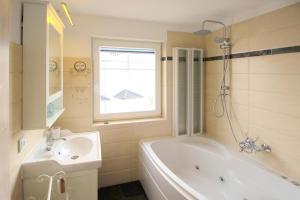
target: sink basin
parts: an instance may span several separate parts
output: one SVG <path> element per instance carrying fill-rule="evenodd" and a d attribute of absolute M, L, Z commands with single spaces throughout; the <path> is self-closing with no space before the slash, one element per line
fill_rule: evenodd
<path fill-rule="evenodd" d="M 56 153 L 58 156 L 58 158 L 63 160 L 66 159 L 72 159 L 74 160 L 82 157 L 87 155 L 92 149 L 93 144 L 91 140 L 85 137 L 75 137 L 77 138 L 72 138 L 62 143 L 61 144 L 58 148 L 55 149 Z"/>
<path fill-rule="evenodd" d="M 89 132 L 85 133 L 78 133 L 63 135 L 63 140 L 59 140 L 55 141 L 50 152 L 46 150 L 46 140 L 44 139 L 25 161 L 22 165 L 23 178 L 36 177 L 42 174 L 46 174 L 50 175 L 54 174 L 59 171 L 71 172 L 87 170 L 96 169 L 101 167 L 101 148 L 100 141 L 99 132 Z"/>

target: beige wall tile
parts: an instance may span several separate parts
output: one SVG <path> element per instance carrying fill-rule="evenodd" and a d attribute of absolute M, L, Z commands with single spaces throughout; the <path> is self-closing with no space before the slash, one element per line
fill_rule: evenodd
<path fill-rule="evenodd" d="M 112 129 L 104 130 L 100 132 L 101 136 L 101 141 L 104 143 L 123 142 L 126 142 L 135 140 L 134 133 L 134 131 L 132 127 L 126 127 L 124 128 Z"/>
<path fill-rule="evenodd" d="M 80 104 L 84 102 L 88 102 L 91 101 L 92 98 L 90 94 L 91 90 L 90 88 L 84 87 L 78 87 L 74 88 L 72 87 L 70 88 L 65 88 L 64 91 L 64 101 L 65 105 L 71 104 L 72 103 L 76 104 Z"/>
<path fill-rule="evenodd" d="M 250 28 L 249 31 L 249 35 L 252 35 L 261 32 L 271 32 L 275 30 L 291 26 L 299 25 L 300 24 L 298 18 L 299 20 L 300 14 L 299 15 L 300 7 L 300 3 L 295 4 L 272 12 L 259 16 L 249 20 L 245 21 L 245 23 L 248 23 Z"/>
<path fill-rule="evenodd" d="M 250 116 L 249 120 L 251 125 L 254 125 L 259 126 L 265 128 L 276 129 L 282 132 L 295 132 L 300 130 L 300 126 L 299 119 L 288 115 L 282 114 L 267 110 L 256 108 L 251 107 L 250 110 Z"/>
<path fill-rule="evenodd" d="M 17 142 L 20 137 L 24 133 L 21 133 L 22 97 L 22 46 L 18 44 L 14 43 L 10 43 L 10 50 L 9 67 L 10 65 L 9 74 L 9 133 L 11 134 L 10 147 L 11 147 L 10 154 L 10 180 L 9 180 L 11 191 L 11 200 L 17 200 L 22 198 L 22 184 L 20 176 L 20 167 L 22 161 L 28 153 L 28 149 L 29 149 L 35 144 L 34 137 L 30 135 L 26 135 L 28 142 L 27 149 L 26 151 L 18 154 L 17 147 Z"/>
<path fill-rule="evenodd" d="M 248 37 L 244 37 L 240 38 L 232 39 L 231 42 L 232 44 L 231 53 L 238 53 L 247 52 L 249 51 L 251 46 L 250 43 L 251 42 Z"/>
<path fill-rule="evenodd" d="M 293 117 L 300 117 L 300 96 L 294 95 L 289 95 L 277 93 L 267 92 L 250 91 L 249 94 L 249 98 L 250 106 L 253 107 L 259 108 L 278 113 L 292 116 Z"/>
<path fill-rule="evenodd" d="M 42 138 L 43 134 L 43 130 L 36 130 L 32 131 L 19 131 L 11 135 L 10 143 L 11 141 L 10 148 L 10 177 L 11 199 L 14 200 L 19 200 L 23 198 L 23 188 L 21 178 L 21 165 L 23 161 L 33 149 L 40 141 Z M 18 148 L 17 143 L 18 139 L 22 136 L 26 137 L 27 142 L 27 146 L 22 153 L 18 153 Z"/>
<path fill-rule="evenodd" d="M 238 40 L 242 38 L 246 38 L 249 37 L 249 25 L 250 27 L 249 23 L 241 22 L 239 23 L 237 23 L 231 26 L 229 30 L 230 32 L 230 34 L 232 41 Z"/>
<path fill-rule="evenodd" d="M 9 107 L 10 115 L 10 132 L 11 134 L 15 134 L 21 131 L 22 119 L 22 107 L 21 102 L 17 103 L 14 103 L 10 104 L 10 109 Z"/>
<path fill-rule="evenodd" d="M 211 95 L 215 96 L 218 91 L 220 87 L 220 84 L 222 79 L 221 74 L 215 75 L 216 74 L 209 75 L 211 74 L 207 74 L 205 78 L 205 91 L 206 95 L 212 96 Z"/>
<path fill-rule="evenodd" d="M 76 103 L 77 102 L 73 103 L 66 104 L 65 102 L 65 111 L 62 116 L 62 118 L 83 117 L 81 118 L 87 117 L 85 118 L 89 118 L 92 112 L 91 107 L 90 101 L 84 100 L 82 102 Z"/>
<path fill-rule="evenodd" d="M 140 140 L 146 138 L 156 137 L 167 136 L 172 134 L 170 130 L 171 130 L 171 126 L 170 125 L 166 126 L 162 125 L 162 126 L 153 127 L 149 126 L 144 128 L 137 128 L 139 127 L 134 128 L 134 135 L 136 139 L 136 140 Z"/>
<path fill-rule="evenodd" d="M 206 62 L 204 63 L 205 67 L 204 65 L 205 69 L 205 73 L 206 75 L 221 74 L 223 73 L 223 68 L 222 61 L 208 61 L 210 62 Z"/>
<path fill-rule="evenodd" d="M 71 118 L 66 118 L 60 117 L 54 126 L 57 126 L 62 128 L 71 130 L 73 132 L 81 132 L 94 131 L 98 129 L 94 127 L 92 127 L 92 119 L 90 116 L 89 118 L 85 117 L 76 116 Z"/>
<path fill-rule="evenodd" d="M 132 162 L 134 162 L 134 159 L 132 157 L 128 156 L 121 156 L 123 157 L 118 157 L 110 159 L 104 159 L 102 163 L 101 172 L 102 173 L 107 173 L 117 171 L 124 170 L 132 168 L 131 165 Z"/>
<path fill-rule="evenodd" d="M 172 56 L 173 52 L 172 53 L 172 49 L 176 47 L 191 48 L 204 48 L 203 37 L 197 36 L 192 33 L 182 32 L 178 32 L 168 31 L 167 33 L 167 37 L 166 46 L 167 56 Z"/>
<path fill-rule="evenodd" d="M 10 48 L 9 68 L 9 72 L 12 73 L 22 73 L 22 46 L 18 44 L 11 42 L 10 45 L 9 50 Z"/>
<path fill-rule="evenodd" d="M 249 48 L 251 51 L 258 50 L 273 48 L 277 48 L 291 46 L 295 46 L 300 44 L 300 25 L 294 25 L 296 26 L 292 26 L 285 28 L 278 29 L 271 32 L 265 32 L 259 33 L 254 35 L 249 38 Z"/>
<path fill-rule="evenodd" d="M 288 54 L 281 54 L 269 56 L 257 57 L 249 58 L 250 73 L 253 74 L 300 74 L 300 61 L 299 63 L 300 57 L 300 53 L 292 53 Z"/>
<path fill-rule="evenodd" d="M 272 148 L 272 153 L 268 154 L 258 154 L 253 157 L 254 159 L 268 163 L 268 166 L 275 170 L 279 173 L 293 178 L 296 178 L 300 176 L 300 174 L 297 166 L 300 161 L 300 155 L 298 150 L 299 144 L 299 134 L 295 132 L 289 132 L 283 131 L 283 132 L 276 129 L 272 129 L 264 128 L 257 126 L 250 126 L 250 132 L 254 135 L 259 135 L 260 140 L 265 142 L 269 144 Z M 289 144 L 287 145 L 281 145 L 283 144 Z"/>
<path fill-rule="evenodd" d="M 124 156 L 128 156 L 133 155 L 134 147 L 134 145 L 137 143 L 131 142 L 120 142 L 116 143 L 103 143 L 102 146 L 102 155 L 104 159 L 106 158 L 110 158 Z"/>
<path fill-rule="evenodd" d="M 220 49 L 218 44 L 215 43 L 214 38 L 218 36 L 222 35 L 222 31 L 221 30 L 217 30 L 208 35 L 204 37 L 204 45 L 205 53 L 204 51 L 205 57 L 207 57 L 221 55 L 223 55 L 223 53 L 221 49 Z"/>
<path fill-rule="evenodd" d="M 249 59 L 247 58 L 240 58 L 238 59 L 232 59 L 231 62 L 231 66 L 230 64 L 231 73 L 234 74 L 248 74 L 249 72 Z"/>
<path fill-rule="evenodd" d="M 132 170 L 127 169 L 129 170 L 115 171 L 117 172 L 106 173 L 100 174 L 99 181 L 102 187 L 119 184 L 127 182 L 130 182 L 132 179 Z"/>
<path fill-rule="evenodd" d="M 231 87 L 234 89 L 247 90 L 249 86 L 249 75 L 247 74 L 232 74 L 231 77 Z"/>
<path fill-rule="evenodd" d="M 261 91 L 269 92 L 273 92 L 292 95 L 300 95 L 299 84 L 300 86 L 300 75 L 296 75 L 276 74 L 271 74 L 273 75 L 267 74 L 250 74 L 250 90 Z"/>
<path fill-rule="evenodd" d="M 232 103 L 248 106 L 249 100 L 249 91 L 247 90 L 232 89 L 231 92 L 231 97 L 230 95 Z"/>
<path fill-rule="evenodd" d="M 232 91 L 229 102 L 230 108 L 230 114 L 235 132 L 239 138 L 244 138 L 243 134 L 246 132 L 253 137 L 259 137 L 259 142 L 269 144 L 272 149 L 272 153 L 258 153 L 249 156 L 276 171 L 280 174 L 284 174 L 296 180 L 300 181 L 300 172 L 298 168 L 300 162 L 299 137 L 300 122 L 299 119 L 300 98 L 299 87 L 300 85 L 299 68 L 300 53 L 288 53 L 284 54 L 237 59 L 232 59 L 230 71 Z M 231 30 L 232 41 L 233 45 L 232 50 L 233 53 L 246 51 L 300 45 L 300 3 L 288 7 L 232 25 Z M 226 118 L 217 119 L 214 114 L 211 108 L 219 89 L 220 65 L 215 62 L 206 62 L 205 96 L 205 129 L 207 136 L 217 140 L 226 145 L 237 150 L 239 149 L 233 138 Z M 213 43 L 214 33 L 205 37 L 206 51 L 207 55 L 212 56 L 222 55 Z M 216 106 L 220 109 L 220 104 Z M 247 39 L 249 43 L 247 47 Z"/>
<path fill-rule="evenodd" d="M 22 74 L 20 73 L 10 73 L 9 76 L 9 85 L 10 89 L 9 91 L 10 99 L 10 103 L 20 103 L 22 99 Z"/>
<path fill-rule="evenodd" d="M 233 123 L 233 127 L 234 127 L 236 133 L 240 133 L 240 135 L 248 133 L 249 129 L 249 112 L 248 105 L 234 104 L 232 104 L 230 112 Z"/>

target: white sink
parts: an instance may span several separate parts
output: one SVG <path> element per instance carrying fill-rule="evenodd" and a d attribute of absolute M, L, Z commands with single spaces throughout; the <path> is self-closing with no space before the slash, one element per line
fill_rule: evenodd
<path fill-rule="evenodd" d="M 76 138 L 71 138 L 60 144 L 60 146 L 55 149 L 55 153 L 57 154 L 58 158 L 64 160 L 73 159 L 73 160 L 84 157 L 85 156 L 91 151 L 93 146 L 93 142 L 88 138 L 84 137 L 74 137 Z"/>
<path fill-rule="evenodd" d="M 76 133 L 63 136 L 64 140 L 59 140 L 55 141 L 51 151 L 46 151 L 46 142 L 44 139 L 32 153 L 27 160 L 26 159 L 22 166 L 23 174 L 23 178 L 36 177 L 42 174 L 46 174 L 51 175 L 59 171 L 71 172 L 87 170 L 96 169 L 101 167 L 101 148 L 99 132 L 89 132 L 85 133 Z"/>

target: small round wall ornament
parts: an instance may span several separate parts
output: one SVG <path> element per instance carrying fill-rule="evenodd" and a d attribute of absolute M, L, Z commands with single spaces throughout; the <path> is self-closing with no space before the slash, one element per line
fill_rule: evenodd
<path fill-rule="evenodd" d="M 78 72 L 82 72 L 86 70 L 86 63 L 82 61 L 78 61 L 74 63 L 74 69 Z"/>
<path fill-rule="evenodd" d="M 53 61 L 49 61 L 49 71 L 51 72 L 53 72 L 57 69 L 58 65 L 57 67 L 57 62 Z"/>

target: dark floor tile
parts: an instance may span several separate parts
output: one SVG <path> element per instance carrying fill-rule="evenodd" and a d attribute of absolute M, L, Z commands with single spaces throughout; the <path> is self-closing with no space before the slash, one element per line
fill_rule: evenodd
<path fill-rule="evenodd" d="M 124 184 L 121 185 L 122 191 L 125 196 L 132 196 L 144 194 L 144 191 L 142 186 L 139 181 L 134 181 L 136 182 L 132 182 Z"/>
<path fill-rule="evenodd" d="M 147 200 L 147 198 L 142 186 L 139 181 L 135 181 L 135 182 L 126 183 L 113 186 L 105 187 L 98 190 L 98 199 L 101 200 Z"/>
<path fill-rule="evenodd" d="M 98 190 L 98 199 L 103 200 L 120 200 L 123 196 L 122 190 L 120 186 L 111 186 L 113 187 L 108 187 L 102 188 Z"/>

